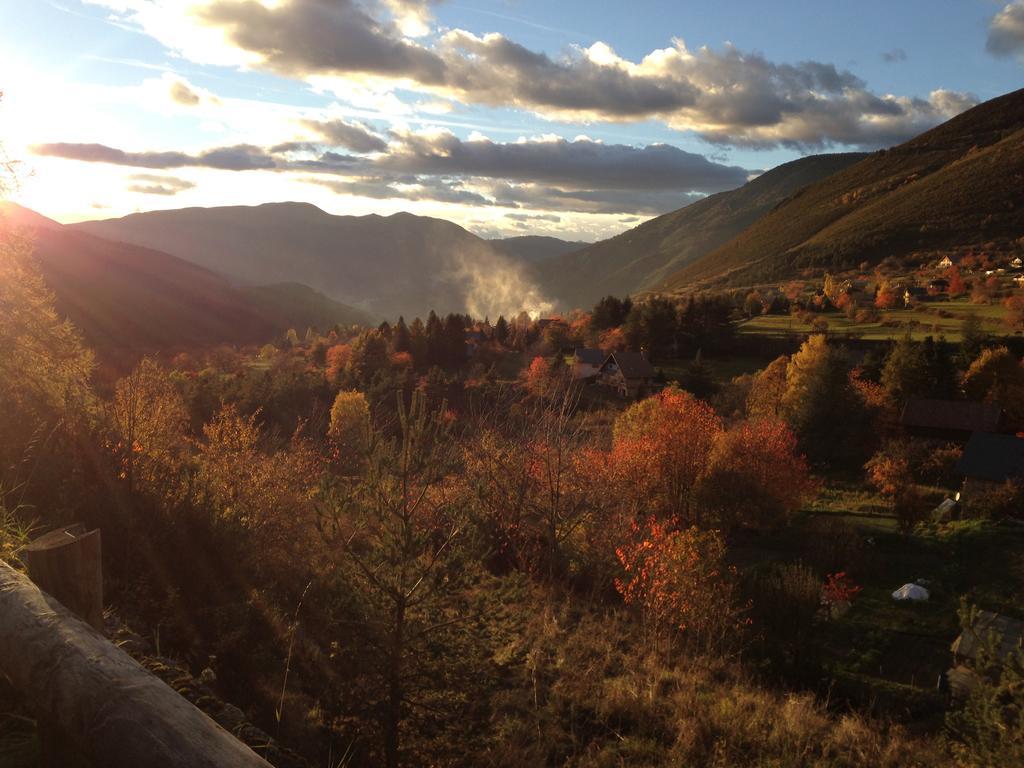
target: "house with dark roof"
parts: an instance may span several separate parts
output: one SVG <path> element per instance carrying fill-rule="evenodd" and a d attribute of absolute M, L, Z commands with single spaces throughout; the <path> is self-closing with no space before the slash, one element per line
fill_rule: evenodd
<path fill-rule="evenodd" d="M 601 379 L 602 383 L 614 389 L 622 397 L 635 399 L 648 393 L 651 389 L 656 372 L 647 359 L 641 353 L 618 351 L 610 353 L 602 364 L 600 370 Z"/>
<path fill-rule="evenodd" d="M 1009 480 L 1024 480 L 1024 437 L 1008 434 L 996 434 L 977 432 L 970 437 L 956 466 L 956 471 L 968 481 L 972 480 L 993 484 L 1002 484 Z"/>
<path fill-rule="evenodd" d="M 917 437 L 948 440 L 962 443 L 967 441 L 973 433 L 996 433 L 1006 430 L 1007 422 L 1003 409 L 999 403 L 989 402 L 957 401 L 921 398 L 910 398 L 901 413 L 900 424 L 907 433 Z"/>
<path fill-rule="evenodd" d="M 607 357 L 605 351 L 595 348 L 579 348 L 574 349 L 573 360 L 573 380 L 578 381 L 591 379 L 600 375 L 602 365 Z"/>
<path fill-rule="evenodd" d="M 965 628 L 952 644 L 953 667 L 945 674 L 954 700 L 966 698 L 977 685 L 978 681 L 975 665 L 983 649 L 992 641 L 991 649 L 994 653 L 995 660 L 1004 662 L 1024 646 L 1024 622 L 989 611 L 978 611 L 971 626 Z"/>

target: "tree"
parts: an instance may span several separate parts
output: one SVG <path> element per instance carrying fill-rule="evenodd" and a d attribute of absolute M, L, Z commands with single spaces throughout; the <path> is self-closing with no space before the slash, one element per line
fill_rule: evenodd
<path fill-rule="evenodd" d="M 495 340 L 501 345 L 505 345 L 509 337 L 509 326 L 503 315 L 500 315 L 495 324 L 493 334 Z"/>
<path fill-rule="evenodd" d="M 617 418 L 614 425 L 611 462 L 624 474 L 631 478 L 632 492 L 645 499 L 660 519 L 676 520 L 681 525 L 701 524 L 700 506 L 696 504 L 698 488 L 709 468 L 711 451 L 722 429 L 721 422 L 710 405 L 675 387 L 670 387 L 656 395 L 634 404 Z"/>
<path fill-rule="evenodd" d="M 392 352 L 397 353 L 408 353 L 412 351 L 411 339 L 409 330 L 404 321 L 404 317 L 400 316 L 393 331 L 390 342 Z"/>
<path fill-rule="evenodd" d="M 1004 302 L 1004 306 L 1007 311 L 1004 320 L 1005 324 L 1012 330 L 1020 330 L 1024 329 L 1024 294 L 1019 294 L 1008 297 Z"/>
<path fill-rule="evenodd" d="M 311 449 L 295 435 L 289 447 L 269 454 L 261 449 L 264 436 L 257 422 L 258 412 L 244 417 L 232 406 L 225 406 L 203 429 L 205 440 L 199 444 L 196 480 L 196 500 L 210 508 L 216 520 L 255 534 L 263 544 L 294 542 L 301 533 L 313 529 L 313 501 L 320 473 L 320 465 Z"/>
<path fill-rule="evenodd" d="M 1007 347 L 985 349 L 969 367 L 963 378 L 963 389 L 966 396 L 973 400 L 986 400 L 999 402 L 1014 419 L 1024 417 L 1024 368 Z"/>
<path fill-rule="evenodd" d="M 147 357 L 126 377 L 117 382 L 111 413 L 114 428 L 118 442 L 114 447 L 120 456 L 121 476 L 127 481 L 129 493 L 137 488 L 155 494 L 170 505 L 182 500 L 187 487 L 185 472 L 189 452 L 188 437 L 189 415 L 186 403 L 165 372 L 153 359 Z"/>
<path fill-rule="evenodd" d="M 777 418 L 782 412 L 782 400 L 786 390 L 786 372 L 789 365 L 789 357 L 784 355 L 777 358 L 757 374 L 752 384 L 747 400 L 747 411 L 750 417 L 758 417 Z"/>
<path fill-rule="evenodd" d="M 346 467 L 355 468 L 368 449 L 371 426 L 369 405 L 364 394 L 357 391 L 339 391 L 331 408 L 328 435 L 336 447 L 338 461 Z"/>
<path fill-rule="evenodd" d="M 881 384 L 895 403 L 903 405 L 910 397 L 923 395 L 929 385 L 927 362 L 922 347 L 907 334 L 897 341 L 890 350 L 881 374 Z"/>
<path fill-rule="evenodd" d="M 981 319 L 978 315 L 973 313 L 966 316 L 961 323 L 961 339 L 960 352 L 961 364 L 963 368 L 968 367 L 980 353 L 988 336 L 983 327 Z"/>
<path fill-rule="evenodd" d="M 373 434 L 366 475 L 339 489 L 328 508 L 324 528 L 328 541 L 338 549 L 341 563 L 363 596 L 367 629 L 376 636 L 382 697 L 381 718 L 383 727 L 385 764 L 390 768 L 400 765 L 402 724 L 414 699 L 430 683 L 423 671 L 424 659 L 443 651 L 443 645 L 431 642 L 438 631 L 459 618 L 451 612 L 452 601 L 460 589 L 465 568 L 458 555 L 465 530 L 465 509 L 450 487 L 458 450 L 444 409 L 429 410 L 424 396 L 416 392 L 409 407 L 398 397 L 399 437 L 390 440 Z"/>
<path fill-rule="evenodd" d="M 89 381 L 94 365 L 93 355 L 85 346 L 77 329 L 68 321 L 60 319 L 54 306 L 54 296 L 47 288 L 32 254 L 30 242 L 16 235 L 3 232 L 0 236 L 0 345 L 3 349 L 0 359 L 0 393 L 6 413 L 18 412 L 23 415 L 49 419 L 60 419 L 90 406 L 93 397 Z"/>
<path fill-rule="evenodd" d="M 340 383 L 351 357 L 352 350 L 350 344 L 336 344 L 328 349 L 326 353 L 326 361 L 325 376 L 329 382 L 336 385 Z"/>
<path fill-rule="evenodd" d="M 632 307 L 632 301 L 628 296 L 624 299 L 619 299 L 614 296 L 605 296 L 597 302 L 592 311 L 591 318 L 591 326 L 598 331 L 603 331 L 619 327 L 624 323 Z"/>
<path fill-rule="evenodd" d="M 854 395 L 849 381 L 846 355 L 840 350 L 830 345 L 824 335 L 812 335 L 792 357 L 786 370 L 786 388 L 781 401 L 781 413 L 797 436 L 802 450 L 814 462 L 827 463 L 844 458 L 857 449 L 854 437 L 858 424 L 859 401 Z"/>
<path fill-rule="evenodd" d="M 711 455 L 711 465 L 702 485 L 702 502 L 717 526 L 727 531 L 737 524 L 767 530 L 787 522 L 817 487 L 810 477 L 805 458 L 799 453 L 795 436 L 783 421 L 759 419 L 742 423 L 719 435 Z"/>
<path fill-rule="evenodd" d="M 695 645 L 707 649 L 717 648 L 739 623 L 733 597 L 735 572 L 725 563 L 726 547 L 717 530 L 703 531 L 695 527 L 677 529 L 669 523 L 653 520 L 635 525 L 632 538 L 617 549 L 624 576 L 616 581 L 616 587 L 626 604 L 639 607 L 644 625 L 656 636 L 678 630 Z"/>
<path fill-rule="evenodd" d="M 744 311 L 748 318 L 752 318 L 763 313 L 764 304 L 763 299 L 760 293 L 756 291 L 751 291 L 746 297 L 744 301 Z"/>

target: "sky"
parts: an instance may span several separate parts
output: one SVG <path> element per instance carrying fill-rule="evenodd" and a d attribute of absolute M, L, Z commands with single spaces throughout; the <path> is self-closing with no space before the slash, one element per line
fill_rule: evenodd
<path fill-rule="evenodd" d="M 535 233 L 588 241 L 604 238 L 710 194 L 737 187 L 765 170 L 810 153 L 877 149 L 898 143 L 974 105 L 1024 85 L 1024 0 L 862 0 L 856 3 L 822 0 L 633 0 L 629 2 L 506 0 L 0 0 L 0 147 L 19 168 L 14 200 L 63 222 L 120 216 L 142 210 L 300 200 L 336 214 L 411 213 L 449 219 L 487 238 Z"/>

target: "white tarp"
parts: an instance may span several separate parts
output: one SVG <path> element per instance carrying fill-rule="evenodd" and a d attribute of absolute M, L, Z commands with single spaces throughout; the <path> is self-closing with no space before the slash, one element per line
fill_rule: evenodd
<path fill-rule="evenodd" d="M 929 591 L 918 584 L 909 583 L 904 585 L 892 593 L 893 599 L 899 601 L 909 600 L 918 601 L 924 601 L 929 599 Z"/>

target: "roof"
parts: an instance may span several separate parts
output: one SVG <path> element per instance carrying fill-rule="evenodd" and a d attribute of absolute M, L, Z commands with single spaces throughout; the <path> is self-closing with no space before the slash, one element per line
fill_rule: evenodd
<path fill-rule="evenodd" d="M 951 646 L 952 652 L 958 656 L 975 659 L 982 646 L 982 640 L 990 633 L 997 633 L 1000 637 L 997 648 L 1000 659 L 1004 659 L 1021 646 L 1024 641 L 1024 622 L 987 611 L 979 611 L 973 627 L 964 629 Z"/>
<path fill-rule="evenodd" d="M 1010 435 L 975 432 L 970 438 L 956 467 L 957 471 L 966 477 L 1002 482 L 1012 478 L 1024 478 L 1024 438 Z"/>
<path fill-rule="evenodd" d="M 581 363 L 600 366 L 605 360 L 607 356 L 603 350 L 592 348 L 575 348 L 574 355 L 575 360 Z"/>
<path fill-rule="evenodd" d="M 902 426 L 941 430 L 968 432 L 997 432 L 1001 428 L 1003 419 L 1003 410 L 999 403 L 916 398 L 910 398 L 904 408 L 900 419 Z"/>
<path fill-rule="evenodd" d="M 618 351 L 610 353 L 604 365 L 611 361 L 615 363 L 624 377 L 628 379 L 645 378 L 653 378 L 656 374 L 655 370 L 641 353 Z"/>

